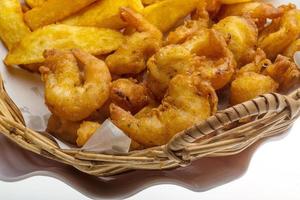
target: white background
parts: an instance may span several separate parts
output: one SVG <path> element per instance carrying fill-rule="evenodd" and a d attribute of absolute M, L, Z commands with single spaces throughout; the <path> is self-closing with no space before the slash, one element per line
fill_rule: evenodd
<path fill-rule="evenodd" d="M 206 192 L 194 192 L 178 186 L 170 185 L 160 185 L 151 187 L 137 194 L 129 199 L 133 200 L 138 199 L 168 199 L 177 200 L 187 199 L 191 200 L 195 199 L 208 200 L 251 200 L 255 199 L 264 200 L 300 200 L 300 120 L 298 120 L 286 136 L 279 140 L 271 141 L 258 148 L 252 159 L 248 170 L 244 176 L 234 181 Z M 84 200 L 89 199 L 65 184 L 52 178 L 51 177 L 33 177 L 23 181 L 12 183 L 0 182 L 0 200 L 18 200 L 22 199 L 39 200 Z"/>

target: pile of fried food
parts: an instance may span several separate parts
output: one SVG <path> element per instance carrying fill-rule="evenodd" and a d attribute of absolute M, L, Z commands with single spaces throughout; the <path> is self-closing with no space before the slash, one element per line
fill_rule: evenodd
<path fill-rule="evenodd" d="M 48 124 L 48 132 L 69 142 L 82 147 L 108 117 L 111 121 L 132 139 L 131 150 L 166 144 L 177 133 L 207 118 L 215 113 L 218 107 L 218 97 L 229 90 L 231 106 L 254 98 L 259 95 L 270 92 L 286 92 L 299 83 L 300 72 L 292 57 L 300 48 L 300 11 L 292 4 L 277 6 L 260 1 L 242 0 L 82 0 L 26 0 L 26 4 L 21 5 L 18 0 L 0 0 L 0 36 L 9 51 L 4 61 L 7 66 L 18 65 L 23 68 L 40 74 L 45 86 L 45 102 L 52 114 Z"/>

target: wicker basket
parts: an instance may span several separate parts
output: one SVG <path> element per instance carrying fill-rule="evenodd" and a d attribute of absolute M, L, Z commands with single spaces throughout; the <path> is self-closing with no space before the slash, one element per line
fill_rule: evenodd
<path fill-rule="evenodd" d="M 295 91 L 287 96 L 275 93 L 262 95 L 255 99 L 229 108 L 218 113 L 204 121 L 178 134 L 166 145 L 156 147 L 143 150 L 135 151 L 122 155 L 111 155 L 75 150 L 61 150 L 56 143 L 47 137 L 26 127 L 21 112 L 7 94 L 4 88 L 2 79 L 0 76 L 0 132 L 23 148 L 46 157 L 72 166 L 83 172 L 97 176 L 108 176 L 118 174 L 130 170 L 142 169 L 151 170 L 159 170 L 187 166 L 194 160 L 203 157 L 210 157 L 225 156 L 239 153 L 260 139 L 284 132 L 292 126 L 293 122 L 299 117 L 300 103 L 300 89 Z"/>

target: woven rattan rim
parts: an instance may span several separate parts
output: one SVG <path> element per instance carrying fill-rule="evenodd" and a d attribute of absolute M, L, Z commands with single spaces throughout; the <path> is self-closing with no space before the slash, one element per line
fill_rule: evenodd
<path fill-rule="evenodd" d="M 138 169 L 157 170 L 168 169 L 188 165 L 193 161 L 202 157 L 211 157 L 226 156 L 236 154 L 242 151 L 254 143 L 262 138 L 269 137 L 283 132 L 287 130 L 299 116 L 300 104 L 300 89 L 296 90 L 289 95 L 283 95 L 275 93 L 262 95 L 254 99 L 218 112 L 206 120 L 184 131 L 179 133 L 166 145 L 156 147 L 142 150 L 134 151 L 121 155 L 110 155 L 92 152 L 88 152 L 77 150 L 61 150 L 56 143 L 46 136 L 26 127 L 21 112 L 8 95 L 4 87 L 2 78 L 0 75 L 0 132 L 8 138 L 23 148 L 40 155 L 72 166 L 83 172 L 97 176 L 108 176 L 118 174 L 126 171 Z"/>

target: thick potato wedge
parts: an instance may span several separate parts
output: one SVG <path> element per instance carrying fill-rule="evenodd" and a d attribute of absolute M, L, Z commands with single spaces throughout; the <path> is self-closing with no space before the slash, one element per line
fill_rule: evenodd
<path fill-rule="evenodd" d="M 25 21 L 32 30 L 34 30 L 38 28 L 49 24 L 54 23 L 65 18 L 78 11 L 90 4 L 94 2 L 96 0 L 63 0 L 65 1 L 57 0 L 49 0 L 39 6 L 32 9 L 25 13 L 24 18 Z"/>
<path fill-rule="evenodd" d="M 45 2 L 48 0 L 25 0 L 26 3 L 29 7 L 33 8 L 39 6 L 40 6 Z"/>
<path fill-rule="evenodd" d="M 96 2 L 85 9 L 61 22 L 68 25 L 91 26 L 95 26 L 109 28 L 117 29 L 121 28 L 125 25 L 123 21 L 119 18 L 119 7 L 129 7 L 141 13 L 143 6 L 140 0 L 102 0 Z"/>
<path fill-rule="evenodd" d="M 33 32 L 25 37 L 22 41 L 11 50 L 5 59 L 5 62 L 7 65 L 40 63 L 44 61 L 43 52 L 47 49 L 66 49 L 79 48 L 88 52 L 95 55 L 105 54 L 117 49 L 120 46 L 124 39 L 124 36 L 120 33 L 116 31 L 108 29 L 92 27 L 79 27 L 60 24 L 58 25 L 52 25 L 46 26 Z"/>
<path fill-rule="evenodd" d="M 26 35 L 30 33 L 30 30 L 24 22 L 23 19 L 23 14 L 21 8 L 20 2 L 17 0 L 0 0 L 0 37 L 3 42 L 4 42 L 8 49 L 10 49 L 16 44 Z"/>
<path fill-rule="evenodd" d="M 186 1 L 178 0 L 166 0 L 164 1 L 158 2 L 146 7 L 143 12 L 144 15 L 147 20 L 156 26 L 163 32 L 165 32 L 172 28 L 178 21 L 186 16 L 197 7 L 199 0 L 184 0 Z"/>

